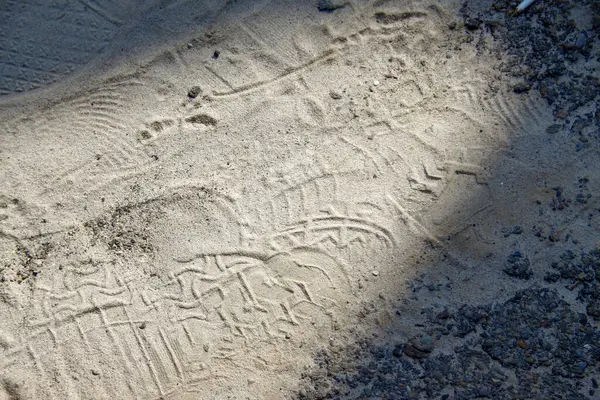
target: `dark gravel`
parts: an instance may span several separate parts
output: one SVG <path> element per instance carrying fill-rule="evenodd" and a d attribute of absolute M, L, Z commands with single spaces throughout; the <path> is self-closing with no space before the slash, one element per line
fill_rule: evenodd
<path fill-rule="evenodd" d="M 501 304 L 489 304 L 478 307 L 464 306 L 452 313 L 449 324 L 463 327 L 454 331 L 456 336 L 464 339 L 449 351 L 435 351 L 436 338 L 426 335 L 416 337 L 395 346 L 375 345 L 366 340 L 341 349 L 331 348 L 319 354 L 316 369 L 303 376 L 303 387 L 297 393 L 298 399 L 468 399 L 481 398 L 504 399 L 587 399 L 580 391 L 584 384 L 600 374 L 600 331 L 590 324 L 586 315 L 575 312 L 555 291 L 547 288 L 530 287 Z"/>
<path fill-rule="evenodd" d="M 525 12 L 517 16 L 512 14 L 521 0 L 498 0 L 496 1 L 465 1 L 462 11 L 465 28 L 475 34 L 484 30 L 490 32 L 499 42 L 504 44 L 504 51 L 513 57 L 507 57 L 503 65 L 504 71 L 523 80 L 514 87 L 516 93 L 526 92 L 531 89 L 539 90 L 557 112 L 564 111 L 572 111 L 595 99 L 600 92 L 600 81 L 594 71 L 584 66 L 600 59 L 593 49 L 599 44 L 600 22 L 600 8 L 597 1 L 590 0 L 549 2 L 545 1 L 534 2 Z M 592 23 L 588 26 L 578 26 L 572 14 L 575 7 L 584 8 L 591 17 Z M 579 65 L 585 68 L 574 68 Z"/>
<path fill-rule="evenodd" d="M 600 321 L 600 247 L 590 251 L 577 254 L 572 251 L 567 251 L 560 256 L 560 260 L 553 263 L 552 266 L 554 271 L 547 274 L 544 279 L 550 283 L 560 282 L 566 284 L 566 289 L 578 291 L 577 299 L 585 305 L 586 309 L 587 315 L 597 321 Z"/>

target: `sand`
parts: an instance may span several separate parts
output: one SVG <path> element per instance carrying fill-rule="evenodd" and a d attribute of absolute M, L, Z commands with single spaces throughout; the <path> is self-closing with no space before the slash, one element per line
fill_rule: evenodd
<path fill-rule="evenodd" d="M 530 243 L 518 235 L 503 241 L 502 227 L 523 225 L 529 234 L 541 200 L 552 201 L 552 187 L 597 173 L 597 146 L 552 165 L 565 143 L 550 143 L 547 129 L 556 123 L 556 112 L 538 90 L 513 90 L 519 80 L 501 70 L 503 51 L 490 34 L 472 35 L 459 22 L 460 1 L 369 1 L 327 2 L 301 1 L 148 1 L 143 4 L 105 0 L 73 2 L 8 2 L 2 11 L 0 113 L 0 398 L 276 399 L 293 397 L 303 372 L 312 366 L 319 348 L 351 342 L 353 338 L 405 323 L 408 337 L 415 332 L 409 317 L 396 321 L 397 300 L 411 295 L 405 284 L 438 263 L 446 263 L 443 272 L 455 281 L 453 302 L 505 300 L 532 282 L 507 277 L 502 270 L 506 256 Z M 551 229 L 576 230 L 582 244 L 594 246 L 598 225 L 586 226 L 584 212 Z M 546 265 L 562 249 L 540 242 L 527 250 L 534 264 Z M 365 303 L 376 302 L 372 318 L 360 318 Z"/>

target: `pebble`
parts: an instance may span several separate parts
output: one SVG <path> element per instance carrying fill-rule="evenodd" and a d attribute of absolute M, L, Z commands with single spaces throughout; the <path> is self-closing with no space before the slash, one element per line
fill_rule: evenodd
<path fill-rule="evenodd" d="M 467 18 L 465 21 L 465 26 L 468 30 L 473 31 L 479 29 L 481 22 L 479 19 L 475 18 Z"/>
<path fill-rule="evenodd" d="M 392 353 L 394 357 L 400 358 L 402 356 L 403 352 L 403 345 L 396 345 Z"/>
<path fill-rule="evenodd" d="M 518 94 L 521 93 L 528 92 L 531 88 L 531 84 L 527 82 L 520 82 L 513 86 L 513 91 Z"/>
<path fill-rule="evenodd" d="M 421 351 L 428 353 L 432 352 L 434 348 L 434 341 L 432 337 L 428 336 L 424 336 L 417 339 L 413 339 L 413 343 L 415 347 Z"/>
<path fill-rule="evenodd" d="M 437 319 L 441 320 L 445 320 L 447 319 L 451 316 L 448 310 L 447 309 L 443 309 L 445 310 L 437 314 Z"/>
<path fill-rule="evenodd" d="M 373 276 L 379 276 L 379 271 L 375 270 L 373 270 L 372 273 Z"/>
<path fill-rule="evenodd" d="M 404 347 L 403 351 L 408 357 L 420 359 L 423 358 L 427 358 L 434 348 L 434 339 L 429 336 L 420 336 L 412 338 Z"/>
<path fill-rule="evenodd" d="M 201 94 L 202 90 L 199 86 L 193 86 L 193 87 L 189 89 L 188 94 L 187 94 L 189 98 L 193 98 L 192 99 L 197 97 Z"/>
<path fill-rule="evenodd" d="M 555 134 L 560 131 L 561 125 L 557 124 L 553 124 L 546 129 L 546 133 L 549 134 Z"/>
<path fill-rule="evenodd" d="M 586 310 L 587 314 L 594 318 L 594 320 L 600 321 L 600 304 L 596 303 L 591 303 L 587 305 Z"/>
<path fill-rule="evenodd" d="M 319 11 L 327 12 L 331 12 L 343 7 L 347 5 L 347 0 L 319 0 L 318 7 Z"/>
<path fill-rule="evenodd" d="M 404 354 L 412 358 L 419 359 L 427 358 L 429 354 L 426 352 L 421 351 L 415 347 L 411 344 L 406 344 L 403 349 Z"/>
<path fill-rule="evenodd" d="M 519 235 L 523 233 L 523 229 L 522 226 L 518 225 L 510 228 L 503 228 L 502 231 L 504 237 L 507 237 L 514 234 L 515 235 Z"/>
<path fill-rule="evenodd" d="M 332 90 L 329 93 L 330 97 L 335 100 L 338 100 L 342 98 L 342 96 L 339 92 Z"/>

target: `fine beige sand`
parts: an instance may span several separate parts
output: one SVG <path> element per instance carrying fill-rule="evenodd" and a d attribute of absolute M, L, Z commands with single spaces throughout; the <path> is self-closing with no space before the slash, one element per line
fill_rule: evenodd
<path fill-rule="evenodd" d="M 112 0 L 82 0 L 78 2 L 9 2 L 2 15 L 3 53 L 0 112 L 0 399 L 277 399 L 289 397 L 320 347 L 352 340 L 354 334 L 376 331 L 393 318 L 394 300 L 404 295 L 404 282 L 418 275 L 422 265 L 443 261 L 457 278 L 456 295 L 465 302 L 475 295 L 469 282 L 477 282 L 477 297 L 490 301 L 504 296 L 508 283 L 498 283 L 491 252 L 506 255 L 511 243 L 494 243 L 489 237 L 502 226 L 523 223 L 521 214 L 539 196 L 553 195 L 536 181 L 570 179 L 584 171 L 585 153 L 557 175 L 547 176 L 542 154 L 534 155 L 553 120 L 551 109 L 537 92 L 515 94 L 512 81 L 501 73 L 493 39 L 484 35 L 470 42 L 462 31 L 447 28 L 456 19 L 460 3 L 422 0 L 329 2 L 345 6 L 330 12 L 320 12 L 315 1 L 144 2 L 144 6 Z M 372 319 L 359 320 L 361 306 L 376 299 L 378 306 Z"/>

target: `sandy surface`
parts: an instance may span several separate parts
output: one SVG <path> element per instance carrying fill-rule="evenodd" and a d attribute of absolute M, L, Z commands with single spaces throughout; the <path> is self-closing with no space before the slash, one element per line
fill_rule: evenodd
<path fill-rule="evenodd" d="M 515 30 L 535 27 L 545 5 L 537 4 L 520 17 L 510 15 L 517 2 L 337 1 L 275 1 L 166 1 L 128 2 L 83 0 L 76 2 L 14 1 L 1 5 L 0 138 L 0 399 L 28 398 L 252 399 L 309 398 L 405 398 L 388 391 L 351 391 L 348 386 L 331 391 L 331 374 L 312 379 L 309 371 L 323 370 L 323 350 L 338 372 L 358 367 L 348 349 L 366 339 L 370 346 L 405 346 L 393 356 L 422 366 L 427 358 L 455 352 L 459 344 L 488 354 L 500 368 L 513 371 L 508 384 L 519 389 L 519 366 L 506 365 L 494 346 L 468 339 L 486 331 L 486 325 L 460 335 L 426 332 L 435 345 L 424 349 L 415 343 L 435 321 L 419 319 L 451 309 L 448 318 L 459 320 L 461 305 L 507 304 L 521 290 L 551 289 L 577 313 L 589 316 L 580 328 L 598 334 L 594 295 L 600 276 L 552 275 L 565 252 L 592 254 L 599 239 L 597 97 L 597 32 L 586 0 L 578 6 L 554 5 L 569 15 L 577 31 L 588 32 L 583 45 L 577 32 L 553 46 L 575 58 L 547 84 L 533 62 L 517 51 Z M 600 357 L 593 353 L 579 375 L 566 377 L 577 393 L 594 398 L 591 377 L 597 376 Z M 452 383 L 436 392 L 406 391 L 406 398 L 476 398 Z M 576 71 L 587 92 L 576 98 L 563 88 Z M 527 349 L 518 333 L 510 333 L 522 351 Z M 579 297 L 574 284 L 592 291 Z M 516 399 L 529 397 L 503 388 Z M 534 49 L 531 54 L 550 54 L 550 50 Z M 505 398 L 486 392 L 480 398 Z"/>

